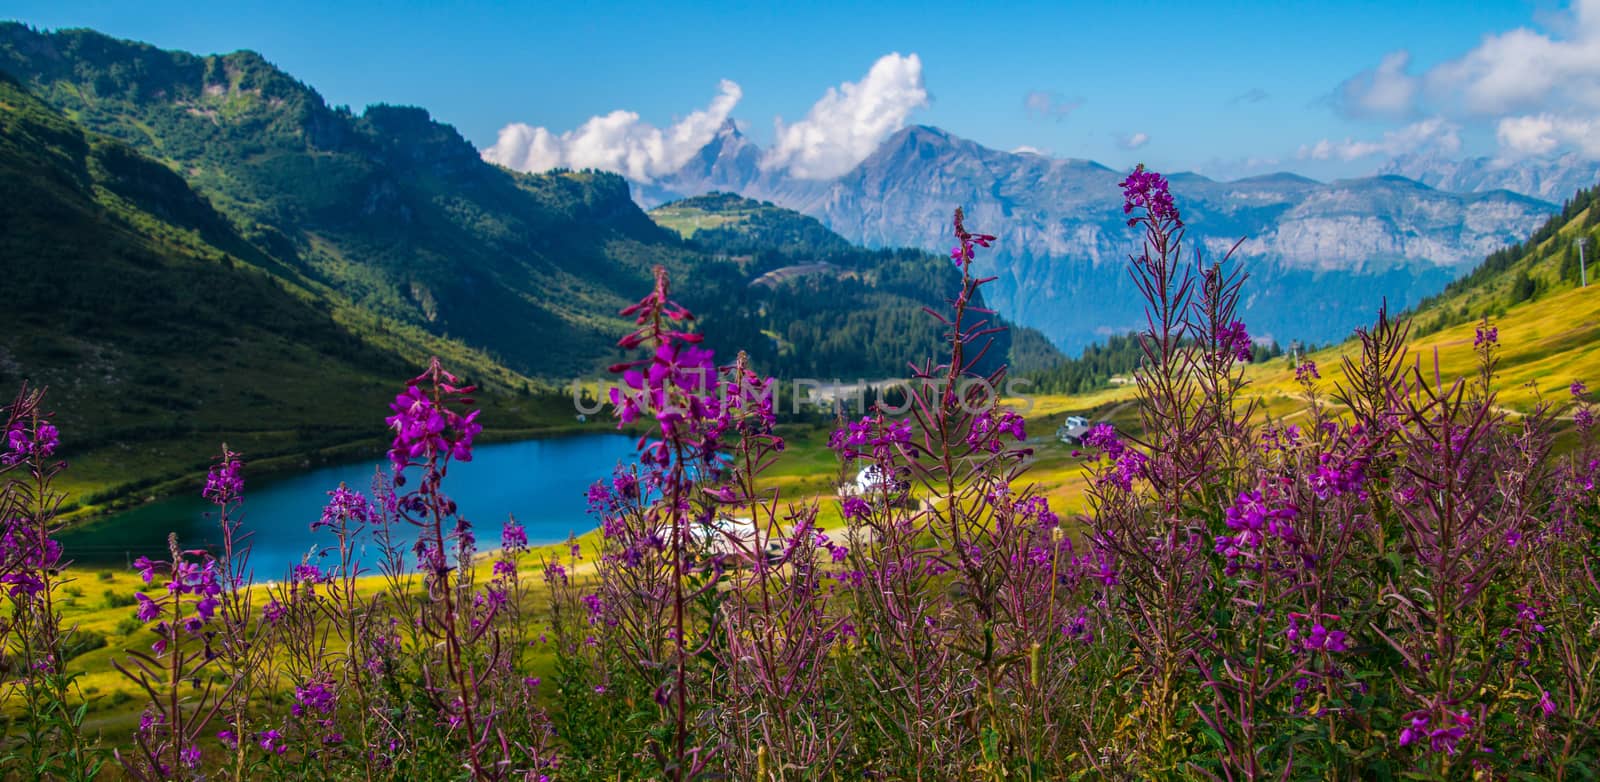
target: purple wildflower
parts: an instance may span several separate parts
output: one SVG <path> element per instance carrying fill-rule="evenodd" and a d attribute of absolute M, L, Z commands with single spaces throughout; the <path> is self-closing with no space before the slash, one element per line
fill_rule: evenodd
<path fill-rule="evenodd" d="M 990 247 L 996 237 L 985 234 L 975 234 L 968 231 L 964 225 L 964 211 L 959 207 L 955 210 L 953 220 L 954 232 L 959 244 L 952 248 L 951 255 L 952 262 L 959 267 L 964 267 L 974 259 L 974 246 Z"/>
<path fill-rule="evenodd" d="M 30 429 L 25 422 L 17 421 L 7 433 L 7 453 L 0 457 L 0 464 L 15 465 L 29 458 L 44 459 L 52 455 L 59 446 L 59 432 L 55 426 L 48 422 L 40 422 L 35 429 Z"/>
<path fill-rule="evenodd" d="M 243 484 L 240 461 L 231 453 L 225 451 L 223 458 L 209 470 L 205 486 L 202 491 L 202 496 L 214 503 L 221 505 L 238 498 L 242 492 Z"/>
<path fill-rule="evenodd" d="M 528 545 L 528 539 L 525 528 L 520 524 L 511 519 L 503 526 L 501 544 L 503 548 L 514 550 L 526 549 Z"/>
<path fill-rule="evenodd" d="M 463 416 L 437 403 L 419 385 L 411 385 L 396 397 L 389 407 L 395 413 L 385 421 L 396 433 L 391 446 L 390 457 L 397 473 L 416 460 L 425 460 L 430 454 L 446 456 L 464 462 L 471 462 L 473 438 L 483 429 L 476 419 L 481 411 L 475 410 Z M 472 387 L 458 388 L 445 382 L 439 385 L 447 393 L 465 394 L 471 391 Z M 437 370 L 445 380 L 453 382 L 455 378 L 442 370 Z"/>
<path fill-rule="evenodd" d="M 1314 619 L 1303 614 L 1291 613 L 1289 617 L 1289 627 L 1285 634 L 1290 641 L 1297 644 L 1305 652 L 1322 651 L 1336 653 L 1348 651 L 1347 634 L 1343 631 L 1329 629 L 1326 623 L 1339 617 L 1327 615 Z M 1300 623 L 1308 619 L 1313 619 L 1309 628 L 1303 628 Z"/>
<path fill-rule="evenodd" d="M 158 619 L 162 612 L 161 606 L 144 593 L 138 591 L 135 595 L 137 603 L 136 615 L 139 620 L 147 623 Z"/>
<path fill-rule="evenodd" d="M 258 742 L 262 749 L 275 754 L 282 755 L 287 751 L 287 747 L 280 732 L 274 729 L 269 729 L 258 734 Z"/>
<path fill-rule="evenodd" d="M 1216 336 L 1217 346 L 1217 357 L 1222 360 L 1231 359 L 1238 362 L 1247 363 L 1251 361 L 1253 356 L 1253 342 L 1242 321 L 1234 321 L 1226 326 L 1221 328 Z"/>
<path fill-rule="evenodd" d="M 291 714 L 297 717 L 302 717 L 312 712 L 322 715 L 331 714 L 335 706 L 335 696 L 333 692 L 324 682 L 314 681 L 303 686 L 295 688 L 295 701 L 291 706 Z"/>
<path fill-rule="evenodd" d="M 134 560 L 133 566 L 138 570 L 143 581 L 147 584 L 151 583 L 154 578 L 155 563 L 146 556 L 141 556 Z"/>
<path fill-rule="evenodd" d="M 1165 177 L 1139 164 L 1120 184 L 1124 192 L 1124 214 L 1130 214 L 1137 208 L 1146 210 L 1149 218 L 1157 223 L 1172 223 L 1181 228 L 1183 224 Z M 1140 218 L 1130 218 L 1129 225 L 1135 225 Z"/>
<path fill-rule="evenodd" d="M 846 497 L 842 503 L 842 515 L 846 519 L 858 522 L 865 522 L 871 514 L 871 509 L 868 503 L 857 497 Z"/>
<path fill-rule="evenodd" d="M 1024 418 L 1013 411 L 1004 409 L 997 419 L 987 410 L 973 418 L 965 441 L 970 446 L 998 454 L 1004 448 L 998 435 L 1005 433 L 1020 441 L 1026 438 Z"/>
<path fill-rule="evenodd" d="M 325 527 L 336 527 L 341 519 L 353 525 L 360 525 L 369 523 L 375 518 L 371 506 L 366 496 L 358 491 L 352 491 L 342 485 L 329 493 L 330 500 L 324 508 L 320 520 L 312 524 L 313 530 Z"/>

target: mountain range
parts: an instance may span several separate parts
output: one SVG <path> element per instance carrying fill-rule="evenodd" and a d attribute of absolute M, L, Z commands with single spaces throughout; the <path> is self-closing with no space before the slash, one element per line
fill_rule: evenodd
<path fill-rule="evenodd" d="M 1142 316 L 1123 265 L 1136 242 L 1121 211 L 1120 172 L 1091 161 L 995 150 L 932 127 L 911 126 L 894 134 L 852 171 L 834 180 L 800 180 L 761 166 L 762 150 L 730 123 L 679 172 L 647 184 L 634 183 L 633 196 L 644 205 L 718 189 L 737 192 L 811 214 L 848 239 L 870 246 L 909 245 L 937 251 L 951 244 L 950 209 L 963 205 L 972 226 L 1000 235 L 989 269 L 999 277 L 991 297 L 996 307 L 1016 322 L 1037 328 L 1067 351 L 1139 326 Z M 1522 239 L 1557 208 L 1551 202 L 1503 190 L 1450 193 L 1395 174 L 1323 183 L 1287 173 L 1224 182 L 1180 172 L 1169 179 L 1187 221 L 1189 246 L 1216 260 L 1242 239 L 1233 257 L 1252 275 L 1244 314 L 1256 335 L 1321 343 L 1341 338 L 1364 319 L 1372 301 L 1386 297 L 1396 307 L 1409 306 L 1465 272 L 1489 252 Z"/>
<path fill-rule="evenodd" d="M 1379 173 L 1397 175 L 1413 179 L 1437 189 L 1461 193 L 1505 190 L 1559 204 L 1574 194 L 1600 182 L 1600 161 L 1586 160 L 1575 152 L 1556 156 L 1536 157 L 1513 160 L 1484 157 L 1454 159 L 1435 154 L 1409 154 L 1397 156 L 1379 168 Z"/>

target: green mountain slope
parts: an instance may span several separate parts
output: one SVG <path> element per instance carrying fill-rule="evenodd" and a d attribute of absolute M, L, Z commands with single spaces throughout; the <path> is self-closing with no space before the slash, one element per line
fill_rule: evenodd
<path fill-rule="evenodd" d="M 1420 302 L 1415 311 L 1419 331 L 1424 334 L 1478 319 L 1485 315 L 1503 315 L 1516 305 L 1536 302 L 1549 296 L 1578 287 L 1582 281 L 1578 243 L 1587 242 L 1585 250 L 1591 284 L 1597 280 L 1595 261 L 1600 253 L 1600 208 L 1595 207 L 1600 195 L 1600 184 L 1577 193 L 1554 215 L 1525 241 L 1492 253 L 1471 273 L 1447 286 L 1440 294 Z"/>
<path fill-rule="evenodd" d="M 0 66 L 72 119 L 167 164 L 219 210 L 243 240 L 269 258 L 258 265 L 343 305 L 351 321 L 361 315 L 471 345 L 518 374 L 557 379 L 592 375 L 617 357 L 612 345 L 625 326 L 614 314 L 648 288 L 650 266 L 664 263 L 705 314 L 712 343 L 724 349 L 747 346 L 768 371 L 786 375 L 898 374 L 908 360 L 932 354 L 937 335 L 919 309 L 941 305 L 956 283 L 952 268 L 925 253 L 860 251 L 816 222 L 767 210 L 732 233 L 700 233 L 692 243 L 657 225 L 631 201 L 626 180 L 611 174 L 563 171 L 525 176 L 485 163 L 459 133 L 416 108 L 373 105 L 360 114 L 326 104 L 320 95 L 252 52 L 205 56 L 169 51 L 84 30 L 40 31 L 18 24 L 0 24 Z M 826 255 L 844 270 L 842 275 L 807 275 L 763 288 L 766 305 L 749 308 L 751 276 Z M 1016 358 L 1045 365 L 1056 358 L 1044 340 L 1018 333 Z M 727 220 L 732 203 L 693 206 Z M 726 259 L 759 254 L 754 266 Z"/>
<path fill-rule="evenodd" d="M 813 218 L 770 204 L 723 193 L 715 193 L 661 205 L 649 213 L 658 223 L 684 234 L 693 246 L 715 259 L 694 269 L 694 286 L 682 294 L 684 302 L 699 311 L 707 339 L 715 344 L 743 347 L 759 365 L 783 376 L 849 380 L 903 376 L 908 364 L 942 354 L 943 329 L 923 308 L 944 311 L 962 276 L 948 260 L 919 250 L 869 250 L 854 246 Z M 1060 361 L 1061 355 L 1034 329 L 1016 329 L 997 335 L 986 369 L 1006 360 L 1024 369 Z"/>
<path fill-rule="evenodd" d="M 49 406 L 57 411 L 69 460 L 68 487 L 95 495 L 79 498 L 91 504 L 202 470 L 222 439 L 258 460 L 380 438 L 386 398 L 433 353 L 499 389 L 530 389 L 527 379 L 508 372 L 474 350 L 366 315 L 288 269 L 235 232 L 230 223 L 168 168 L 111 139 L 87 132 L 0 73 L 0 273 L 6 281 L 6 306 L 0 309 L 0 387 L 14 388 L 23 381 L 49 387 Z M 526 415 L 500 419 L 503 426 L 532 425 Z"/>
<path fill-rule="evenodd" d="M 1560 415 L 1568 403 L 1566 386 L 1579 379 L 1594 387 L 1600 383 L 1600 283 L 1591 264 L 1589 286 L 1580 287 L 1575 241 L 1585 237 L 1592 260 L 1600 236 L 1600 186 L 1579 193 L 1525 242 L 1491 254 L 1475 271 L 1409 313 L 1414 327 L 1409 347 L 1416 368 L 1431 382 L 1435 374 L 1446 383 L 1456 378 L 1471 377 L 1476 373 L 1475 333 L 1480 319 L 1487 315 L 1498 333 L 1497 402 L 1513 410 L 1527 412 L 1541 401 L 1553 404 Z M 1281 403 L 1280 412 L 1290 412 L 1299 404 L 1293 373 L 1283 363 L 1254 378 L 1253 390 Z M 1311 355 L 1321 368 L 1324 389 L 1343 378 L 1338 357 L 1358 353 L 1359 344 L 1348 342 Z"/>
<path fill-rule="evenodd" d="M 421 109 L 375 105 L 359 115 L 327 105 L 320 95 L 250 51 L 210 57 L 168 51 L 83 30 L 40 32 L 19 24 L 0 24 L 0 71 L 10 71 L 42 98 L 91 130 L 118 139 L 172 167 L 234 223 L 242 235 L 301 276 L 334 290 L 367 312 L 481 347 L 519 373 L 558 378 L 587 373 L 601 365 L 621 323 L 612 315 L 647 286 L 653 263 L 683 268 L 694 260 L 673 235 L 657 227 L 630 201 L 625 180 L 609 174 L 561 172 L 529 177 L 490 165 L 452 128 L 434 121 Z"/>

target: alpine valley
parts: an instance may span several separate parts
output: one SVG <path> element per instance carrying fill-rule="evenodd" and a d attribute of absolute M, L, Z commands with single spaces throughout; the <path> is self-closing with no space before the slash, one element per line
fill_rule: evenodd
<path fill-rule="evenodd" d="M 602 378 L 628 325 L 617 313 L 651 284 L 654 265 L 671 272 L 677 298 L 696 310 L 707 343 L 726 359 L 747 347 L 757 370 L 779 376 L 898 378 L 936 344 L 941 327 L 924 314 L 960 286 L 960 272 L 943 257 L 917 250 L 862 250 L 800 213 L 736 199 L 697 199 L 677 211 L 712 217 L 722 228 L 691 238 L 657 223 L 631 199 L 625 179 L 598 171 L 521 174 L 485 162 L 459 134 L 421 109 L 378 105 L 359 113 L 327 105 L 318 93 L 249 51 L 210 57 L 167 51 L 85 30 L 47 32 L 0 22 L 0 269 L 13 284 L 0 317 L 0 382 L 47 386 L 70 431 L 73 487 L 91 504 L 202 471 L 219 439 L 252 453 L 256 465 L 383 438 L 382 420 L 369 415 L 433 354 L 481 385 L 499 430 L 525 432 L 574 427 L 571 402 L 558 392 L 568 380 Z M 1062 357 L 1037 331 L 1013 329 L 989 359 L 1041 368 Z"/>

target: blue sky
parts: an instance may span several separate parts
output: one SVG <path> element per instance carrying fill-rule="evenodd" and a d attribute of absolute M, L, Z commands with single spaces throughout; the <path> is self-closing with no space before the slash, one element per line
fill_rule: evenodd
<path fill-rule="evenodd" d="M 9 2 L 0 15 L 46 28 L 88 26 L 116 36 L 204 53 L 255 49 L 338 104 L 405 103 L 424 106 L 483 149 L 511 122 L 548 130 L 542 159 L 565 161 L 598 144 L 635 142 L 649 155 L 650 127 L 666 129 L 724 95 L 724 105 L 763 146 L 778 141 L 775 118 L 788 121 L 791 159 L 824 171 L 884 129 L 842 128 L 847 109 L 795 127 L 831 87 L 864 80 L 879 58 L 900 53 L 890 73 L 860 101 L 891 95 L 887 122 L 932 124 L 997 149 L 1032 147 L 1056 155 L 1229 176 L 1289 169 L 1321 178 L 1369 173 L 1394 152 L 1436 150 L 1452 156 L 1551 153 L 1583 148 L 1600 124 L 1600 66 L 1586 55 L 1600 50 L 1600 6 L 1582 15 L 1560 3 L 1528 0 L 1304 3 L 1054 3 L 1015 5 L 1003 13 L 972 4 L 878 2 L 865 11 L 857 3 L 778 4 L 515 3 L 449 8 L 420 3 L 23 2 Z M 1501 82 L 1555 56 L 1564 81 L 1508 94 Z M 570 133 L 592 117 L 623 108 L 639 117 L 618 119 L 610 133 L 575 139 Z M 721 80 L 737 84 L 736 104 Z"/>

